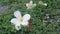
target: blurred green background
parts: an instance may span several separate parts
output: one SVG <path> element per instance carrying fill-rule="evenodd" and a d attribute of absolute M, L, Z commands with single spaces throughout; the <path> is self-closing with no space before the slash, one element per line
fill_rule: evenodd
<path fill-rule="evenodd" d="M 34 8 L 32 9 L 27 9 L 26 7 L 26 3 L 29 3 L 31 1 L 29 0 L 0 0 L 0 5 L 1 7 L 6 6 L 8 6 L 9 7 L 7 11 L 1 15 L 0 16 L 0 34 L 60 34 L 60 22 L 58 22 L 56 21 L 60 19 L 60 0 L 42 0 L 41 1 L 43 1 L 43 2 L 48 4 L 48 6 L 39 5 L 38 2 L 39 1 L 40 1 L 40 0 L 31 0 L 38 5 Z M 23 27 L 18 31 L 17 32 L 15 28 L 14 25 L 11 24 L 10 21 L 13 17 L 14 19 L 14 14 L 13 16 L 14 12 L 15 11 L 17 10 L 21 11 L 22 15 L 27 14 L 25 13 L 29 13 L 31 16 L 32 21 L 31 26 L 31 28 L 29 32 L 26 32 L 26 27 Z M 48 19 L 46 16 L 46 14 L 49 14 L 48 16 L 50 17 Z M 52 21 L 51 22 L 51 20 L 52 20 Z"/>

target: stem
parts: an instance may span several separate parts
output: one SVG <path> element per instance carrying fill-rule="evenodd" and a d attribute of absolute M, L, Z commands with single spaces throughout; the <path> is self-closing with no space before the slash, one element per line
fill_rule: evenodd
<path fill-rule="evenodd" d="M 29 32 L 31 27 L 32 20 L 30 18 L 29 23 L 27 26 L 27 32 Z"/>

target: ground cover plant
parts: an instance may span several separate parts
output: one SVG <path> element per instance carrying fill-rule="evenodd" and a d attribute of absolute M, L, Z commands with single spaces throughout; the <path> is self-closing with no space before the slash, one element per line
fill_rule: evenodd
<path fill-rule="evenodd" d="M 36 6 L 35 7 L 31 9 L 27 9 L 26 4 L 27 2 L 28 4 L 31 0 L 4 0 L 0 0 L 0 4 L 1 8 L 3 6 L 8 6 L 9 7 L 7 11 L 4 11 L 6 12 L 1 15 L 0 16 L 0 34 L 60 34 L 60 0 L 32 0 L 33 2 L 33 4 L 36 3 L 38 5 Z M 22 15 L 26 14 L 30 14 L 31 16 L 31 26 L 30 24 L 31 27 L 29 32 L 25 31 L 27 30 L 26 27 L 21 27 L 21 28 L 18 32 L 15 28 L 14 25 L 12 25 L 10 21 L 13 17 L 14 19 L 14 15 L 13 15 L 16 10 L 19 10 L 22 14 Z M 39 1 L 41 1 L 48 4 L 46 5 L 48 6 L 46 6 L 39 4 Z"/>

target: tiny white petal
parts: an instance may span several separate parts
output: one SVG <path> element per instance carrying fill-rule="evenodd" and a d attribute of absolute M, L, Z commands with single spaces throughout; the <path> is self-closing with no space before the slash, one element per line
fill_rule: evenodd
<path fill-rule="evenodd" d="M 16 26 L 18 25 L 15 26 L 16 30 L 22 29 L 21 28 L 21 26 Z"/>
<path fill-rule="evenodd" d="M 24 22 L 25 21 L 28 21 L 30 19 L 30 15 L 29 14 L 25 14 L 23 17 Z"/>
<path fill-rule="evenodd" d="M 27 3 L 26 6 L 27 8 L 29 5 L 29 3 Z"/>
<path fill-rule="evenodd" d="M 47 6 L 46 2 L 44 5 Z"/>
<path fill-rule="evenodd" d="M 36 5 L 37 4 L 34 4 L 34 8 Z"/>
<path fill-rule="evenodd" d="M 33 1 L 30 1 L 30 4 L 33 4 Z"/>
<path fill-rule="evenodd" d="M 27 21 L 22 23 L 23 26 L 27 26 L 29 22 Z"/>
<path fill-rule="evenodd" d="M 15 10 L 14 15 L 16 18 L 21 18 L 21 14 L 20 11 L 16 11 Z"/>

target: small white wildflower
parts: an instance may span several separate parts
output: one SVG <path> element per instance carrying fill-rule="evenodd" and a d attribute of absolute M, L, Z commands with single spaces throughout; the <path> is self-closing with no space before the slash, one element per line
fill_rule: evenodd
<path fill-rule="evenodd" d="M 19 11 L 15 11 L 14 14 L 14 15 L 16 18 L 11 19 L 11 23 L 15 25 L 16 30 L 17 30 L 21 29 L 21 25 L 26 26 L 27 26 L 29 22 L 28 21 L 30 18 L 30 14 L 26 14 L 22 17 L 20 12 Z"/>
<path fill-rule="evenodd" d="M 41 1 L 39 1 L 39 4 L 43 5 L 44 3 Z"/>
<path fill-rule="evenodd" d="M 26 5 L 27 9 L 31 9 L 35 7 L 37 5 L 32 3 L 34 2 L 32 1 L 28 2 L 30 3 L 26 3 Z"/>
<path fill-rule="evenodd" d="M 47 3 L 43 3 L 42 1 L 39 1 L 39 4 L 42 5 L 47 6 Z"/>

